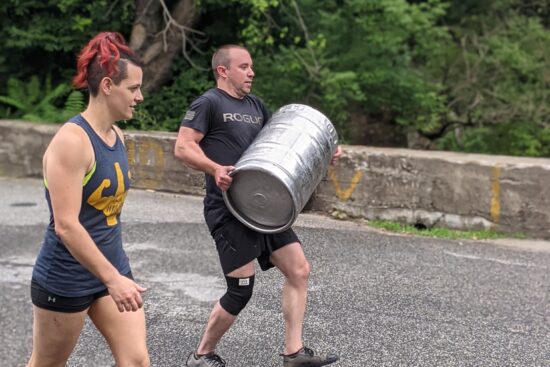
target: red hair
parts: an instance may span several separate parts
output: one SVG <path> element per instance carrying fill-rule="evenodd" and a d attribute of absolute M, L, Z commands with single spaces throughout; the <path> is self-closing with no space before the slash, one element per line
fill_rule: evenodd
<path fill-rule="evenodd" d="M 126 77 L 126 61 L 129 61 L 136 65 L 141 66 L 138 58 L 125 42 L 124 38 L 120 33 L 114 32 L 101 32 L 94 37 L 81 51 L 77 60 L 77 72 L 73 80 L 73 86 L 77 89 L 81 89 L 88 88 L 92 95 L 97 95 L 99 84 L 102 78 L 107 77 L 111 78 L 117 84 Z"/>

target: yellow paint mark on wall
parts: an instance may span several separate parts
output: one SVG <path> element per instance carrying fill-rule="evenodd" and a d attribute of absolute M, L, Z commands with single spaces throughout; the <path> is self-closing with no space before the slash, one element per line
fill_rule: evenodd
<path fill-rule="evenodd" d="M 348 200 L 351 196 L 361 179 L 365 171 L 355 171 L 354 175 L 351 180 L 350 184 L 347 188 L 343 189 L 340 187 L 340 183 L 336 174 L 336 170 L 333 166 L 329 166 L 328 175 L 335 189 L 337 197 L 341 200 L 344 201 Z"/>
<path fill-rule="evenodd" d="M 500 202 L 500 197 L 501 189 L 500 185 L 501 167 L 497 166 L 493 166 L 491 174 L 491 205 L 490 212 L 491 218 L 494 223 L 498 223 L 500 218 L 501 211 Z"/>
<path fill-rule="evenodd" d="M 132 140 L 126 139 L 125 143 L 127 150 L 129 164 L 130 166 L 134 166 L 135 164 L 135 142 Z"/>
<path fill-rule="evenodd" d="M 165 162 L 165 157 L 163 149 L 161 145 L 151 138 L 142 138 L 135 141 L 127 141 L 128 159 L 133 171 L 132 177 L 139 182 L 140 186 L 150 189 L 155 189 L 160 186 L 164 174 Z"/>

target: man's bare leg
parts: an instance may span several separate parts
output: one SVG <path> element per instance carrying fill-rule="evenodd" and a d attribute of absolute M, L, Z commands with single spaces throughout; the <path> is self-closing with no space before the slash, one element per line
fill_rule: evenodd
<path fill-rule="evenodd" d="M 213 308 L 203 335 L 200 342 L 197 350 L 197 354 L 200 355 L 206 354 L 214 351 L 219 341 L 232 325 L 237 317 L 223 309 L 218 301 Z M 255 267 L 254 262 L 251 262 L 227 274 L 228 277 L 241 278 L 251 277 L 255 272 Z"/>
<path fill-rule="evenodd" d="M 294 353 L 303 347 L 302 333 L 307 297 L 307 291 L 310 269 L 310 265 L 306 259 L 301 246 L 298 242 L 294 242 L 275 251 L 271 256 L 271 262 L 282 272 L 285 277 L 282 295 L 282 309 L 285 325 L 285 343 L 284 354 L 289 354 Z"/>
<path fill-rule="evenodd" d="M 283 289 L 282 307 L 285 324 L 285 342 L 283 362 L 283 367 L 316 367 L 325 366 L 335 362 L 340 358 L 335 354 L 331 354 L 324 356 L 315 355 L 314 351 L 304 346 L 302 336 L 303 326 L 307 297 L 307 290 L 310 271 L 310 266 L 304 255 L 301 245 L 295 242 L 281 248 L 273 253 L 271 257 L 272 263 L 279 268 L 286 278 Z"/>

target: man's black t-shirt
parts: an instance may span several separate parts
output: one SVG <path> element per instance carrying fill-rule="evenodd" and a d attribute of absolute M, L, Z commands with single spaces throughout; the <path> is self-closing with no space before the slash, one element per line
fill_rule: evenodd
<path fill-rule="evenodd" d="M 241 99 L 235 98 L 219 88 L 209 90 L 192 102 L 182 121 L 181 126 L 192 128 L 203 133 L 205 137 L 198 143 L 208 158 L 215 162 L 224 166 L 234 165 L 252 142 L 269 118 L 269 112 L 261 100 L 253 95 L 247 95 Z M 217 186 L 213 177 L 206 173 L 206 195 L 204 201 L 204 213 L 206 222 L 211 232 L 227 221 L 232 216 L 224 203 L 221 191 Z"/>

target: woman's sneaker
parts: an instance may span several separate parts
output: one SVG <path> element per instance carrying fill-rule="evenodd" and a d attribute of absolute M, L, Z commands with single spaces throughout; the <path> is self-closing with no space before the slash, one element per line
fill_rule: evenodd
<path fill-rule="evenodd" d="M 226 365 L 225 361 L 218 355 L 213 352 L 198 357 L 193 351 L 188 357 L 186 364 L 186 366 L 191 367 L 225 367 Z"/>
<path fill-rule="evenodd" d="M 327 365 L 335 362 L 340 358 L 334 354 L 330 354 L 325 357 L 316 356 L 313 350 L 304 346 L 302 349 L 295 353 L 290 355 L 283 355 L 283 367 L 318 367 Z"/>

